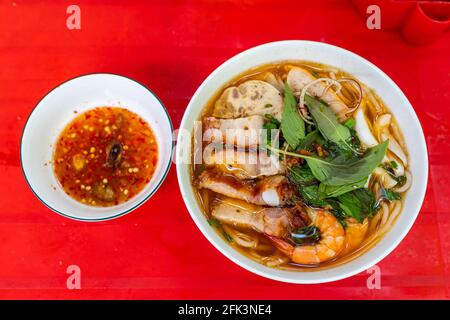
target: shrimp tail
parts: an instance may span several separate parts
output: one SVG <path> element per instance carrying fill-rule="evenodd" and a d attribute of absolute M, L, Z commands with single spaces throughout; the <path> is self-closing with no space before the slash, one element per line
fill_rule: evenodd
<path fill-rule="evenodd" d="M 294 252 L 294 246 L 290 244 L 284 240 L 280 238 L 266 234 L 266 235 L 272 242 L 275 246 L 276 248 L 289 257 L 293 257 L 292 256 Z"/>
<path fill-rule="evenodd" d="M 313 220 L 313 224 L 319 228 L 321 232 L 321 238 L 318 243 L 310 245 L 293 245 L 286 241 L 276 237 L 271 236 L 269 238 L 279 250 L 288 256 L 295 263 L 311 265 L 318 264 L 333 258 L 343 249 L 345 237 L 345 232 L 342 226 L 334 216 L 328 212 L 322 211 L 317 211 Z"/>

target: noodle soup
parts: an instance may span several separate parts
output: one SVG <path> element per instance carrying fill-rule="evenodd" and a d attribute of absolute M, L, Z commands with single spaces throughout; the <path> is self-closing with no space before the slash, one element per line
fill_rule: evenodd
<path fill-rule="evenodd" d="M 345 263 L 368 250 L 389 230 L 402 210 L 404 196 L 411 185 L 412 178 L 408 166 L 408 152 L 400 129 L 389 109 L 373 91 L 351 75 L 334 67 L 305 61 L 291 61 L 259 67 L 245 72 L 228 83 L 215 95 L 204 109 L 201 116 L 202 141 L 194 140 L 194 148 L 201 151 L 201 161 L 195 158 L 192 167 L 192 181 L 199 203 L 208 222 L 232 247 L 254 260 L 269 267 L 291 270 L 316 270 Z"/>

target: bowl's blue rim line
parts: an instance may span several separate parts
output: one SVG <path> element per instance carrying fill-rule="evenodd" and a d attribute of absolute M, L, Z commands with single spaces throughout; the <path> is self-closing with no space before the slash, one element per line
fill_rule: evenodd
<path fill-rule="evenodd" d="M 170 169 L 173 157 L 174 141 L 174 131 L 172 122 L 168 112 L 165 106 L 159 97 L 148 87 L 140 82 L 129 77 L 114 73 L 102 72 L 98 73 L 94 72 L 95 73 L 87 73 L 69 79 L 59 84 L 46 93 L 36 104 L 28 116 L 24 126 L 23 127 L 20 142 L 20 163 L 22 172 L 27 183 L 33 194 L 48 208 L 62 216 L 68 218 L 78 221 L 89 222 L 97 222 L 111 220 L 119 217 L 131 212 L 143 204 L 159 189 L 166 177 Z M 70 81 L 87 76 L 91 76 L 94 75 L 112 75 L 128 79 L 138 84 L 148 91 L 156 98 L 162 107 L 167 117 L 171 131 L 171 140 L 172 140 L 168 164 L 163 175 L 158 183 L 150 193 L 146 197 L 133 207 L 113 216 L 95 219 L 83 218 L 72 216 L 59 211 L 52 207 L 43 200 L 32 187 L 28 179 L 24 169 L 22 155 L 22 144 L 26 127 L 30 118 L 41 102 L 52 92 L 62 85 Z"/>

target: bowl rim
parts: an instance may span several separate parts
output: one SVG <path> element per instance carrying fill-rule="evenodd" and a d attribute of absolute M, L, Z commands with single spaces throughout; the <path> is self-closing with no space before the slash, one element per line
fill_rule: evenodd
<path fill-rule="evenodd" d="M 20 141 L 20 164 L 23 175 L 28 186 L 36 197 L 48 208 L 54 212 L 64 217 L 74 220 L 84 222 L 97 222 L 106 221 L 118 218 L 131 212 L 145 203 L 149 198 L 155 194 L 162 184 L 167 176 L 171 166 L 173 158 L 174 140 L 174 131 L 172 122 L 167 109 L 160 98 L 148 87 L 140 82 L 129 77 L 115 73 L 107 72 L 93 72 L 79 75 L 68 79 L 58 84 L 42 96 L 35 105 L 29 114 L 22 129 Z M 49 204 L 45 202 L 33 188 L 30 183 L 25 170 L 22 157 L 23 151 L 22 147 L 26 128 L 31 117 L 42 101 L 44 99 L 55 91 L 61 86 L 71 81 L 90 76 L 96 76 L 98 75 L 102 75 L 118 77 L 131 81 L 147 90 L 151 95 L 157 99 L 165 114 L 170 127 L 171 135 L 171 141 L 170 151 L 168 162 L 163 174 L 158 182 L 152 190 L 138 203 L 132 207 L 125 210 L 117 214 L 101 218 L 83 218 L 71 215 L 60 211 L 54 208 Z"/>
<path fill-rule="evenodd" d="M 420 136 L 417 137 L 423 141 L 425 162 L 423 167 L 424 175 L 424 183 L 417 198 L 419 204 L 414 215 L 406 226 L 399 231 L 394 241 L 387 245 L 385 250 L 375 256 L 368 261 L 359 265 L 348 271 L 335 274 L 329 273 L 336 268 L 343 266 L 341 265 L 322 270 L 317 270 L 305 271 L 305 273 L 320 273 L 324 276 L 320 279 L 307 279 L 295 276 L 303 272 L 296 271 L 292 271 L 293 276 L 278 275 L 269 271 L 274 268 L 267 267 L 262 270 L 258 269 L 251 264 L 254 263 L 264 267 L 264 266 L 250 259 L 229 246 L 222 238 L 215 239 L 199 220 L 200 218 L 196 213 L 199 206 L 198 203 L 193 204 L 188 200 L 187 188 L 192 187 L 183 185 L 183 177 L 182 166 L 176 166 L 177 174 L 180 190 L 189 213 L 198 228 L 206 239 L 220 252 L 230 260 L 245 270 L 263 277 L 287 283 L 304 284 L 315 284 L 335 281 L 347 278 L 355 275 L 377 264 L 393 251 L 405 237 L 415 222 L 423 204 L 426 192 L 426 187 L 428 183 L 428 173 L 429 167 L 428 150 L 423 129 L 416 113 L 409 100 L 397 84 L 383 71 L 373 63 L 359 55 L 351 51 L 344 48 L 323 42 L 306 40 L 280 40 L 266 43 L 251 47 L 234 55 L 215 68 L 205 79 L 200 85 L 192 96 L 184 113 L 180 126 L 177 141 L 180 141 L 180 136 L 187 125 L 187 116 L 195 106 L 192 103 L 211 79 L 224 68 L 236 63 L 243 56 L 250 55 L 264 47 L 269 47 L 279 45 L 303 45 L 328 47 L 346 54 L 365 63 L 370 68 L 379 73 L 397 92 L 408 104 L 406 107 L 410 112 L 420 130 Z M 243 72 L 257 66 L 254 66 L 240 71 Z M 177 147 L 176 154 L 178 159 L 179 148 Z M 287 61 L 285 58 L 276 61 Z M 239 255 L 233 256 L 234 251 Z M 361 257 L 356 257 L 353 261 Z M 346 265 L 351 262 L 343 263 Z M 233 76 L 240 75 L 238 73 Z"/>

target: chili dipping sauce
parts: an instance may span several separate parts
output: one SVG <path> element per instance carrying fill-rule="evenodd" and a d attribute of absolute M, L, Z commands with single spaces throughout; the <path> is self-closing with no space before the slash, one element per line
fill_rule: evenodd
<path fill-rule="evenodd" d="M 150 180 L 154 173 L 158 158 L 158 146 L 153 132 L 148 123 L 136 114 L 125 109 L 117 107 L 99 107 L 78 115 L 72 122 L 67 125 L 60 135 L 55 146 L 53 162 L 55 174 L 64 191 L 70 196 L 76 200 L 87 205 L 103 207 L 116 205 L 125 202 L 140 192 Z"/>

